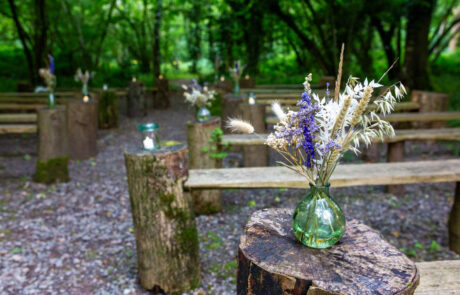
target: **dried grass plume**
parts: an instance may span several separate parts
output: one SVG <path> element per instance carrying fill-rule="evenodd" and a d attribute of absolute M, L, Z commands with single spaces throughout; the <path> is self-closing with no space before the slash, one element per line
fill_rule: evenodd
<path fill-rule="evenodd" d="M 271 106 L 272 110 L 281 122 L 286 116 L 286 115 L 283 110 L 281 106 L 278 102 L 273 102 Z"/>
<path fill-rule="evenodd" d="M 227 123 L 226 127 L 230 129 L 234 132 L 237 132 L 249 134 L 254 133 L 254 127 L 248 122 L 242 120 L 231 118 L 230 117 L 227 121 Z"/>

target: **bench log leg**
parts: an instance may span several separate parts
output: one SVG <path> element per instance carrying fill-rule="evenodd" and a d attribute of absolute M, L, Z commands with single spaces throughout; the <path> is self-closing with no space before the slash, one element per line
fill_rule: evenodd
<path fill-rule="evenodd" d="M 159 293 L 182 293 L 198 287 L 200 280 L 200 264 L 198 236 L 190 194 L 184 193 L 182 185 L 188 175 L 187 154 L 184 144 L 171 147 L 167 147 L 151 152 L 133 150 L 125 153 L 125 160 L 131 207 L 136 241 L 138 269 L 141 284 L 143 288 Z"/>
<path fill-rule="evenodd" d="M 264 145 L 259 145 L 255 146 L 243 146 L 243 157 L 244 167 L 263 167 L 268 166 L 268 146 Z M 243 113 L 243 119 L 250 122 L 254 126 L 255 132 L 261 134 L 266 132 L 266 128 L 265 117 L 266 113 L 264 104 L 257 104 L 253 105 L 245 104 L 241 106 Z"/>
<path fill-rule="evenodd" d="M 187 124 L 187 135 L 189 155 L 189 165 L 190 169 L 204 169 L 219 168 L 221 160 L 210 155 L 218 153 L 218 142 L 211 142 L 212 133 L 218 128 L 220 127 L 220 118 L 215 117 L 209 121 L 200 123 L 198 122 L 193 123 L 189 122 Z M 198 214 L 211 214 L 221 211 L 222 206 L 221 201 L 221 190 L 192 190 L 192 195 L 195 213 Z"/>
<path fill-rule="evenodd" d="M 404 148 L 405 144 L 404 140 L 399 142 L 394 142 L 388 143 L 388 147 L 387 162 L 403 162 L 404 160 Z M 402 185 L 389 185 L 391 186 L 387 186 L 386 192 L 396 195 L 402 195 L 404 192 L 404 186 Z"/>
<path fill-rule="evenodd" d="M 456 253 L 460 254 L 460 182 L 456 182 L 456 186 L 454 199 L 454 203 L 450 213 L 448 226 L 449 228 L 449 248 Z"/>

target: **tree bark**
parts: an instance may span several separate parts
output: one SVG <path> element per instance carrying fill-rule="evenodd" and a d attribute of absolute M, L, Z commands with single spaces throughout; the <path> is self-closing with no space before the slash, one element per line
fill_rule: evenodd
<path fill-rule="evenodd" d="M 154 79 L 156 79 L 160 76 L 161 72 L 161 49 L 160 44 L 161 38 L 160 33 L 162 17 L 162 0 L 157 0 L 157 5 L 155 13 L 155 22 L 153 32 L 153 69 Z"/>
<path fill-rule="evenodd" d="M 449 248 L 456 253 L 460 254 L 460 182 L 456 182 L 456 186 L 454 199 L 454 203 L 450 213 L 448 226 L 449 232 Z"/>
<path fill-rule="evenodd" d="M 432 14 L 434 7 L 434 0 L 418 0 L 409 2 L 412 4 L 409 6 L 406 33 L 405 57 L 402 69 L 403 81 L 409 89 L 420 89 L 427 90 L 431 89 L 431 85 L 428 73 L 429 43 L 428 38 Z"/>
<path fill-rule="evenodd" d="M 145 102 L 145 90 L 143 82 L 131 82 L 128 87 L 127 96 L 127 116 L 131 118 L 138 117 L 143 117 L 146 115 Z"/>
<path fill-rule="evenodd" d="M 187 137 L 189 153 L 189 161 L 190 169 L 197 169 L 218 168 L 220 160 L 210 155 L 212 153 L 218 153 L 218 143 L 210 141 L 214 130 L 220 127 L 220 118 L 214 117 L 210 121 L 201 123 L 197 122 L 195 123 L 187 122 Z M 193 199 L 194 209 L 196 214 L 210 214 L 221 211 L 222 207 L 222 199 L 220 190 L 192 190 L 191 194 Z"/>
<path fill-rule="evenodd" d="M 69 152 L 71 160 L 84 160 L 97 156 L 97 141 L 98 119 L 98 104 L 96 100 L 92 99 L 90 101 L 85 103 L 82 99 L 68 99 L 66 107 L 67 109 L 67 120 L 69 144 Z"/>
<path fill-rule="evenodd" d="M 252 146 L 243 146 L 243 157 L 244 167 L 261 167 L 268 166 L 268 145 L 254 145 Z M 255 130 L 255 133 L 263 134 L 266 133 L 266 128 L 265 119 L 266 113 L 265 108 L 265 104 L 258 104 L 252 105 L 246 104 L 242 107 L 243 115 L 243 119 L 250 122 L 253 126 Z"/>
<path fill-rule="evenodd" d="M 339 243 L 327 249 L 311 249 L 298 242 L 292 231 L 292 209 L 266 209 L 255 212 L 250 218 L 240 241 L 238 254 L 237 289 L 237 295 L 252 294 L 305 294 L 309 295 L 346 294 L 413 294 L 419 282 L 419 274 L 415 264 L 397 249 L 385 241 L 380 233 L 355 220 L 347 222 L 346 230 L 344 235 Z"/>
<path fill-rule="evenodd" d="M 164 148 L 151 152 L 134 149 L 125 153 L 125 159 L 132 213 L 135 233 L 140 281 L 143 288 L 157 292 L 174 293 L 182 293 L 198 287 L 200 280 L 200 264 L 198 235 L 190 195 L 183 192 L 182 186 L 188 175 L 186 148 L 182 145 Z"/>
<path fill-rule="evenodd" d="M 42 183 L 65 182 L 69 181 L 68 166 L 69 153 L 68 152 L 68 143 L 66 123 L 66 110 L 63 108 L 57 108 L 53 109 L 42 109 L 38 110 L 38 116 L 37 121 L 39 137 L 39 148 L 36 168 L 34 176 L 34 181 Z"/>

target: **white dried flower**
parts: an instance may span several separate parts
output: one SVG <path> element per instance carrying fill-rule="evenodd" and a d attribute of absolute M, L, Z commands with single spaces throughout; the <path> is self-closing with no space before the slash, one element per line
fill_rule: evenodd
<path fill-rule="evenodd" d="M 237 119 L 229 118 L 226 126 L 234 132 L 239 132 L 249 134 L 254 133 L 254 127 L 248 122 L 241 120 Z"/>

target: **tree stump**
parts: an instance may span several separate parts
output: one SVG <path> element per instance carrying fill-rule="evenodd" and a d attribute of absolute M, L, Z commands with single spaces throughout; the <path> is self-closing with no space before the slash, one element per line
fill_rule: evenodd
<path fill-rule="evenodd" d="M 220 166 L 221 160 L 211 156 L 211 154 L 217 154 L 219 147 L 218 142 L 210 142 L 213 131 L 220 127 L 220 118 L 214 117 L 209 121 L 205 122 L 187 123 L 187 133 L 189 156 L 189 163 L 190 169 L 196 169 L 219 168 Z M 198 214 L 210 214 L 221 211 L 222 207 L 221 192 L 220 190 L 191 190 L 195 213 Z"/>
<path fill-rule="evenodd" d="M 142 287 L 156 292 L 175 293 L 181 293 L 198 287 L 200 280 L 200 262 L 198 237 L 192 205 L 191 195 L 183 192 L 183 183 L 188 176 L 187 157 L 187 151 L 184 145 L 176 145 L 149 152 L 137 149 L 124 153 L 136 242 L 139 274 Z"/>
<path fill-rule="evenodd" d="M 131 82 L 128 87 L 127 94 L 127 116 L 131 118 L 138 117 L 143 117 L 146 115 L 145 102 L 145 93 L 144 84 L 141 82 L 135 81 L 137 82 Z"/>
<path fill-rule="evenodd" d="M 425 91 L 413 90 L 411 93 L 411 101 L 418 103 L 420 107 L 418 112 L 443 112 L 447 111 L 449 100 L 449 94 L 445 93 L 441 93 L 429 92 Z M 434 121 L 432 122 L 413 122 L 413 126 L 416 128 L 444 128 L 447 126 L 445 121 Z"/>
<path fill-rule="evenodd" d="M 224 96 L 227 93 L 233 93 L 233 85 L 231 80 L 225 80 L 223 81 L 219 80 L 217 87 Z"/>
<path fill-rule="evenodd" d="M 335 89 L 335 86 L 336 80 L 335 76 L 321 76 L 319 84 L 320 88 L 326 88 L 328 82 L 329 84 L 329 88 L 331 91 L 331 93 L 333 93 L 333 89 Z"/>
<path fill-rule="evenodd" d="M 243 101 L 243 97 L 237 97 L 232 94 L 234 93 L 228 93 L 224 95 L 223 94 L 222 101 L 222 130 L 223 130 L 225 134 L 230 134 L 231 130 L 230 129 L 226 127 L 226 123 L 229 118 L 241 118 L 242 116 L 240 105 Z"/>
<path fill-rule="evenodd" d="M 392 142 L 388 143 L 387 162 L 403 162 L 404 160 L 404 150 L 405 142 L 403 141 L 399 141 L 397 142 Z M 399 196 L 403 194 L 404 192 L 404 185 L 390 185 L 386 187 L 386 191 L 389 193 Z"/>
<path fill-rule="evenodd" d="M 38 109 L 38 118 L 37 118 L 39 141 L 39 146 L 38 157 L 34 177 L 34 181 L 47 184 L 55 182 L 65 182 L 69 181 L 68 164 L 69 157 L 68 150 L 68 144 L 66 118 L 66 109 L 59 107 L 54 109 Z"/>
<path fill-rule="evenodd" d="M 368 147 L 364 146 L 362 153 L 362 158 L 364 162 L 372 163 L 376 163 L 379 162 L 380 156 L 380 149 L 381 143 L 379 142 L 372 142 Z"/>
<path fill-rule="evenodd" d="M 254 78 L 250 78 L 242 77 L 244 78 L 240 78 L 240 83 L 239 81 L 240 87 L 241 88 L 255 88 L 255 80 Z"/>
<path fill-rule="evenodd" d="M 105 129 L 116 128 L 118 125 L 118 112 L 117 97 L 115 92 L 111 91 L 103 91 L 99 94 L 98 105 L 98 125 L 100 129 Z"/>
<path fill-rule="evenodd" d="M 97 142 L 98 120 L 98 105 L 97 101 L 92 99 L 86 103 L 81 99 L 67 99 L 67 121 L 69 145 L 69 151 L 70 159 L 75 160 L 84 160 L 97 155 Z"/>
<path fill-rule="evenodd" d="M 460 254 L 460 182 L 456 182 L 456 186 L 454 199 L 454 203 L 450 213 L 448 226 L 449 232 L 449 248 L 456 253 Z"/>
<path fill-rule="evenodd" d="M 239 244 L 237 280 L 237 294 L 271 295 L 278 294 L 305 294 L 309 295 L 346 294 L 412 294 L 419 283 L 419 275 L 415 264 L 396 248 L 386 242 L 380 233 L 355 220 L 347 222 L 345 234 L 339 243 L 327 249 L 311 249 L 298 242 L 291 229 L 293 209 L 265 209 L 254 213 L 249 220 Z"/>
<path fill-rule="evenodd" d="M 156 79 L 155 82 L 155 86 L 158 88 L 156 92 L 154 97 L 154 101 L 153 105 L 154 109 L 165 109 L 169 108 L 170 104 L 169 95 L 169 83 L 167 79 Z"/>
<path fill-rule="evenodd" d="M 256 133 L 262 134 L 266 133 L 266 122 L 265 124 L 266 109 L 264 104 L 258 104 L 252 105 L 246 104 L 240 108 L 243 110 L 243 119 L 248 121 L 252 124 L 254 128 Z M 261 167 L 268 166 L 268 146 L 264 145 L 255 145 L 251 146 L 243 146 L 243 157 L 244 167 Z"/>

